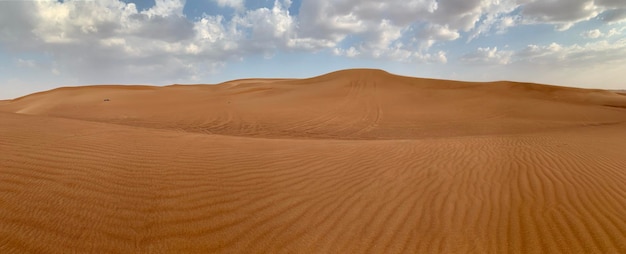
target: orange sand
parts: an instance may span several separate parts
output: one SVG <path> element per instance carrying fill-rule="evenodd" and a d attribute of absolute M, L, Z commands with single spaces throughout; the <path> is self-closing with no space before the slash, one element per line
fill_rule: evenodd
<path fill-rule="evenodd" d="M 212 86 L 96 86 L 56 89 L 0 103 L 0 253 L 69 253 L 73 252 L 132 253 L 587 253 L 626 253 L 626 95 L 615 92 L 507 82 L 472 83 L 399 77 L 378 70 L 347 70 L 302 80 L 240 80 Z"/>

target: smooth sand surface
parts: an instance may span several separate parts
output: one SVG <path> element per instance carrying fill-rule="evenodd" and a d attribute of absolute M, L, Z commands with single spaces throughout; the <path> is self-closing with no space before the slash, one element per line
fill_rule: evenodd
<path fill-rule="evenodd" d="M 308 79 L 290 80 L 239 80 L 211 86 L 200 85 L 159 87 L 141 86 L 94 86 L 56 89 L 0 103 L 0 253 L 432 253 L 626 253 L 626 96 L 615 92 L 507 82 L 471 83 L 402 77 L 375 70 L 347 70 Z"/>

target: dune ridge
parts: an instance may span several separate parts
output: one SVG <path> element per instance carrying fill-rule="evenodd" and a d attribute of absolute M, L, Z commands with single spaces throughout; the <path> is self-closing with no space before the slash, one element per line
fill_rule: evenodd
<path fill-rule="evenodd" d="M 615 92 L 507 82 L 473 83 L 394 76 L 381 70 L 345 70 L 307 79 L 246 79 L 209 86 L 202 85 L 157 87 L 94 86 L 56 89 L 0 103 L 0 252 L 7 253 L 349 253 L 626 253 L 626 155 L 626 107 L 626 97 Z"/>
<path fill-rule="evenodd" d="M 392 139 L 522 133 L 624 121 L 622 108 L 626 108 L 626 99 L 615 92 L 510 82 L 476 83 L 413 78 L 398 76 L 379 70 L 356 69 L 339 71 L 307 79 L 252 79 L 238 80 L 210 86 L 204 85 L 156 87 L 144 86 L 115 86 L 111 85 L 61 88 L 19 98 L 4 106 L 4 111 L 167 129 L 222 135 L 288 138 L 366 139 Z"/>

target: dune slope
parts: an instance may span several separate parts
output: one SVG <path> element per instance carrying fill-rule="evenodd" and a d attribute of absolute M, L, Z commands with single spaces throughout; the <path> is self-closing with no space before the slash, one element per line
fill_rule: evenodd
<path fill-rule="evenodd" d="M 213 86 L 105 86 L 62 88 L 0 103 L 0 253 L 66 253 L 70 252 L 141 253 L 576 253 L 626 253 L 626 142 L 626 97 L 613 92 L 505 82 L 470 83 L 401 77 L 374 70 L 348 70 L 303 80 L 240 80 Z"/>
<path fill-rule="evenodd" d="M 375 139 L 408 139 L 412 138 L 524 133 L 591 124 L 615 123 L 626 120 L 622 108 L 626 108 L 626 98 L 615 92 L 566 88 L 541 85 L 505 82 L 487 83 L 472 83 L 399 77 L 379 70 L 346 70 L 302 80 L 240 80 L 213 86 L 178 86 L 160 87 L 138 86 L 99 86 L 57 89 L 16 99 L 10 105 L 2 106 L 0 110 L 26 114 L 34 114 L 146 127 L 225 135 L 290 138 Z"/>

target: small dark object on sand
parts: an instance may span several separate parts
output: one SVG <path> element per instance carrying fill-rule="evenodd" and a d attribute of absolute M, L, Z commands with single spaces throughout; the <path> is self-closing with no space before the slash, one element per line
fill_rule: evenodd
<path fill-rule="evenodd" d="M 104 99 L 105 103 L 106 102 L 110 101 L 110 99 Z"/>

